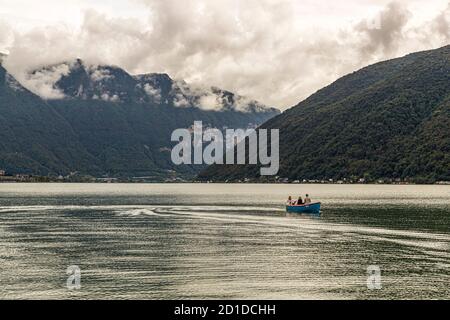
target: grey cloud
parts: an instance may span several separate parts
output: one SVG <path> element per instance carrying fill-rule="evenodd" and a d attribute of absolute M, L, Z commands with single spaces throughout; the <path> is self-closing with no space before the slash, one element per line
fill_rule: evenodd
<path fill-rule="evenodd" d="M 59 99 L 64 98 L 64 94 L 60 90 L 55 87 L 55 83 L 63 76 L 68 74 L 70 70 L 71 66 L 68 64 L 59 64 L 61 65 L 53 66 L 33 73 L 29 73 L 22 74 L 21 82 L 25 85 L 32 91 L 38 94 L 42 97 L 46 99 Z"/>
<path fill-rule="evenodd" d="M 371 56 L 381 50 L 384 55 L 389 56 L 396 51 L 403 38 L 403 31 L 411 15 L 411 13 L 404 6 L 397 2 L 392 2 L 377 16 L 371 21 L 366 20 L 362 22 L 357 26 L 356 30 L 366 34 L 368 37 L 368 43 L 361 48 L 363 55 Z"/>
<path fill-rule="evenodd" d="M 6 48 L 13 40 L 14 33 L 10 25 L 0 19 L 0 31 L 1 29 L 0 36 L 0 55 L 3 56 L 7 54 L 6 50 L 3 48 Z"/>
<path fill-rule="evenodd" d="M 436 18 L 433 22 L 433 26 L 435 30 L 437 33 L 442 35 L 445 39 L 450 40 L 450 3 L 449 1 L 448 7 L 439 15 Z"/>
<path fill-rule="evenodd" d="M 308 26 L 299 26 L 295 23 L 302 19 L 302 14 L 295 10 L 293 1 L 257 0 L 238 1 L 222 0 L 209 1 L 189 0 L 181 2 L 177 0 L 134 0 L 146 4 L 148 11 L 148 21 L 143 21 L 131 18 L 113 18 L 93 10 L 86 11 L 79 31 L 70 30 L 62 25 L 36 29 L 27 33 L 15 33 L 9 49 L 11 54 L 6 66 L 19 80 L 24 79 L 25 70 L 80 57 L 88 63 L 117 65 L 132 73 L 160 72 L 167 73 L 176 79 L 183 79 L 192 85 L 208 87 L 216 86 L 282 109 L 294 105 L 315 91 L 341 76 L 368 64 L 414 51 L 428 49 L 448 44 L 448 9 L 425 26 L 408 26 L 412 14 L 406 6 L 396 2 L 388 4 L 379 14 L 380 24 L 378 29 L 371 28 L 371 21 L 364 17 L 357 24 L 343 23 L 330 27 L 326 19 L 317 19 Z M 217 102 L 210 97 L 203 99 L 205 107 L 214 107 Z M 311 7 L 317 4 L 313 1 L 306 1 Z"/>

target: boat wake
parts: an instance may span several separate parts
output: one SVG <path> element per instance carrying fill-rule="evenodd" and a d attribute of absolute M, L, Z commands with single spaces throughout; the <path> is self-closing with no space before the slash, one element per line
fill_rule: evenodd
<path fill-rule="evenodd" d="M 446 234 L 421 231 L 402 230 L 377 227 L 371 227 L 352 224 L 342 224 L 326 222 L 322 220 L 314 219 L 307 217 L 297 217 L 290 219 L 283 216 L 278 217 L 274 216 L 265 216 L 242 214 L 234 214 L 214 213 L 209 210 L 189 210 L 185 207 L 167 207 L 157 209 L 157 212 L 187 217 L 194 219 L 207 219 L 229 224 L 241 223 L 279 228 L 281 232 L 296 232 L 301 236 L 308 234 L 326 233 L 330 236 L 329 240 L 338 239 L 342 237 L 358 237 L 370 241 L 393 243 L 404 246 L 430 250 L 432 254 L 436 254 L 436 251 L 440 251 L 445 255 L 450 257 L 450 235 Z"/>

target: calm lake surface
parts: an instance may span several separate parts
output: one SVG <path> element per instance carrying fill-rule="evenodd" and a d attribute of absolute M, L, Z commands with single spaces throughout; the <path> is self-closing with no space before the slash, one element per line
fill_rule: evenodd
<path fill-rule="evenodd" d="M 450 186 L 326 185 L 175 184 L 0 184 L 0 298 L 101 299 L 340 299 L 450 299 Z M 288 195 L 297 196 L 308 192 L 314 201 L 322 201 L 322 215 L 286 215 L 284 205 Z M 68 290 L 66 268 L 72 264 L 81 268 L 81 290 Z M 371 264 L 380 267 L 382 290 L 369 290 L 367 284 L 367 269 Z"/>

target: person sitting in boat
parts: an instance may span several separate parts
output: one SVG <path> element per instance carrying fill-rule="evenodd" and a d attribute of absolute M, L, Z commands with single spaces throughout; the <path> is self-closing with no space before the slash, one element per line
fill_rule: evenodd
<path fill-rule="evenodd" d="M 304 204 L 303 200 L 301 196 L 299 196 L 299 197 L 296 204 L 299 205 L 303 205 Z"/>
<path fill-rule="evenodd" d="M 291 196 L 289 196 L 287 201 L 286 204 L 286 205 L 291 206 L 295 203 L 294 202 Z"/>
<path fill-rule="evenodd" d="M 308 194 L 307 193 L 305 199 L 304 204 L 308 204 L 312 202 Z"/>

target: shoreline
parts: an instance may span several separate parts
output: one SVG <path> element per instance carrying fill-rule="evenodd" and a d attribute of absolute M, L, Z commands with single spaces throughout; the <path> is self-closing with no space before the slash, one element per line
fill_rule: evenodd
<path fill-rule="evenodd" d="M 329 182 L 325 183 L 317 182 L 302 182 L 298 183 L 282 182 L 229 182 L 211 181 L 207 182 L 191 181 L 176 182 L 158 181 L 125 181 L 127 180 L 119 181 L 69 181 L 47 180 L 48 181 L 32 180 L 27 181 L 19 180 L 0 180 L 0 184 L 10 184 L 14 183 L 25 184 L 175 184 L 181 185 L 186 184 L 227 184 L 234 185 L 232 184 L 247 185 L 265 185 L 263 184 L 272 185 L 387 185 L 410 186 L 419 185 L 450 186 L 450 182 L 445 181 L 432 183 L 422 183 L 404 182 L 400 183 L 396 182 L 386 182 L 382 183 L 374 182 L 358 183 L 360 182 L 350 183 L 333 183 Z"/>

